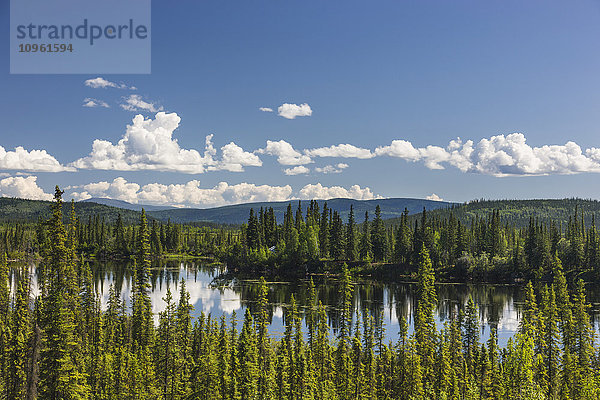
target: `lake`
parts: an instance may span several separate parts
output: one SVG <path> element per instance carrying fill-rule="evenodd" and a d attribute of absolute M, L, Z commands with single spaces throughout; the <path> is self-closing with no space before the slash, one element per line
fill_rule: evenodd
<path fill-rule="evenodd" d="M 194 307 L 194 315 L 199 316 L 201 312 L 218 319 L 224 314 L 228 319 L 235 310 L 239 324 L 246 309 L 255 310 L 258 290 L 258 280 L 246 279 L 222 280 L 222 270 L 199 263 L 172 261 L 152 268 L 150 272 L 152 305 L 156 320 L 165 307 L 164 298 L 169 286 L 176 302 L 179 298 L 180 279 L 185 280 L 191 303 Z M 436 284 L 438 301 L 435 317 L 439 330 L 457 309 L 464 308 L 470 295 L 478 306 L 481 328 L 481 341 L 487 340 L 491 326 L 497 327 L 499 343 L 502 347 L 518 328 L 520 320 L 523 295 L 523 285 L 478 284 Z M 416 287 L 415 283 L 388 283 L 366 280 L 359 280 L 354 283 L 353 306 L 362 313 L 369 312 L 378 322 L 382 316 L 387 338 L 393 341 L 397 339 L 400 318 L 405 316 L 412 332 L 412 317 Z M 292 282 L 269 282 L 269 303 L 271 319 L 270 333 L 274 337 L 282 336 L 284 329 L 284 315 L 293 294 L 301 314 L 307 302 L 309 281 L 303 280 Z M 95 262 L 91 265 L 97 292 L 100 296 L 102 305 L 106 307 L 110 285 L 115 285 L 129 305 L 131 294 L 131 268 L 127 268 L 125 264 L 112 262 L 104 263 Z M 339 281 L 333 278 L 314 277 L 318 299 L 325 305 L 333 336 L 338 325 L 339 307 Z M 587 285 L 588 302 L 592 302 L 592 320 L 597 331 L 600 314 L 600 288 L 596 285 Z M 32 293 L 37 294 L 37 284 L 35 263 L 28 266 L 32 276 Z M 11 274 L 11 280 L 13 287 L 18 274 L 13 267 Z"/>

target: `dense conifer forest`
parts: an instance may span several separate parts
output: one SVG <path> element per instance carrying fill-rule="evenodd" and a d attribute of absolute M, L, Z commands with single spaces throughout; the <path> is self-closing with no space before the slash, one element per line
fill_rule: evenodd
<path fill-rule="evenodd" d="M 566 199 L 542 199 L 520 200 L 487 200 L 483 199 L 470 201 L 464 204 L 458 204 L 429 211 L 431 217 L 446 218 L 451 214 L 463 223 L 468 223 L 474 219 L 483 217 L 497 210 L 502 220 L 517 227 L 526 227 L 531 217 L 544 222 L 552 221 L 556 224 L 566 226 L 576 210 L 580 216 L 584 218 L 586 224 L 590 224 L 595 217 L 600 217 L 600 201 L 589 199 L 570 198 Z M 391 225 L 399 223 L 399 218 L 393 218 L 385 221 Z M 420 216 L 412 214 L 411 218 L 417 218 Z"/>
<path fill-rule="evenodd" d="M 551 218 L 549 213 L 540 218 L 529 216 L 526 224 L 522 223 L 522 215 L 529 211 L 521 209 L 518 218 L 505 209 L 493 209 L 494 202 L 485 202 L 484 209 L 489 212 L 470 215 L 473 205 L 429 212 L 424 209 L 419 215 L 409 215 L 407 210 L 395 224 L 382 220 L 380 208 L 376 207 L 374 217 L 365 212 L 363 220 L 358 220 L 351 207 L 347 221 L 343 221 L 338 213 L 327 208 L 326 202 L 320 207 L 316 201 L 311 201 L 304 213 L 301 202 L 294 212 L 290 203 L 282 224 L 278 225 L 270 209 L 250 212 L 248 223 L 241 228 L 240 241 L 231 245 L 232 249 L 221 256 L 229 266 L 238 266 L 242 270 L 277 272 L 298 272 L 299 266 L 305 266 L 304 272 L 339 272 L 346 263 L 356 272 L 395 277 L 402 275 L 415 276 L 421 251 L 425 247 L 437 273 L 446 280 L 468 280 L 506 282 L 535 279 L 550 281 L 560 264 L 570 278 L 592 280 L 600 276 L 600 237 L 596 226 L 595 213 L 587 207 L 580 211 L 575 200 L 565 200 L 565 209 L 572 205 L 573 215 L 565 216 L 564 209 L 552 215 L 558 215 L 558 222 Z M 543 210 L 543 201 L 533 201 L 526 206 L 533 209 L 537 203 Z"/>
<path fill-rule="evenodd" d="M 4 256 L 0 266 L 0 391 L 6 399 L 505 399 L 596 399 L 600 396 L 599 353 L 588 311 L 583 280 L 568 283 L 557 247 L 552 255 L 553 231 L 534 222 L 521 233 L 531 235 L 549 252 L 549 280 L 527 284 L 522 322 L 517 333 L 503 349 L 498 346 L 495 329 L 485 343 L 481 343 L 477 308 L 471 299 L 442 326 L 436 327 L 433 311 L 437 301 L 435 286 L 436 274 L 429 240 L 454 225 L 459 237 L 470 237 L 469 245 L 477 246 L 477 238 L 489 238 L 484 251 L 505 251 L 506 233 L 521 234 L 500 224 L 497 212 L 469 229 L 453 222 L 427 221 L 413 227 L 406 223 L 393 231 L 412 245 L 410 255 L 417 268 L 417 296 L 413 330 L 404 318 L 400 323 L 399 339 L 394 343 L 386 342 L 384 321 L 366 312 L 357 313 L 351 301 L 352 281 L 348 268 L 341 266 L 339 300 L 340 323 L 335 335 L 330 331 L 326 314 L 311 280 L 307 306 L 300 310 L 293 299 L 285 311 L 285 331 L 281 338 L 269 335 L 268 286 L 262 278 L 253 312 L 246 310 L 240 330 L 235 316 L 215 320 L 209 313 L 194 320 L 184 279 L 179 286 L 180 300 L 175 303 L 169 290 L 163 300 L 167 304 L 155 323 L 149 295 L 149 275 L 153 246 L 160 229 L 149 226 L 144 211 L 135 230 L 135 242 L 129 243 L 118 222 L 114 240 L 135 257 L 132 297 L 126 300 L 111 286 L 107 309 L 102 309 L 92 281 L 89 264 L 80 256 L 81 238 L 89 239 L 73 211 L 67 224 L 63 223 L 61 192 L 57 187 L 50 220 L 40 224 L 36 233 L 42 260 L 38 269 L 39 294 L 34 297 L 27 269 L 21 270 L 11 291 L 8 262 Z M 322 228 L 311 238 L 311 218 L 317 226 L 331 223 L 331 241 L 327 247 L 335 259 L 370 257 L 376 260 L 400 256 L 404 253 L 389 253 L 389 232 L 376 215 L 374 221 L 350 230 L 325 208 L 319 213 L 289 215 L 274 236 L 260 234 L 266 213 L 251 214 L 247 227 L 214 243 L 258 251 L 272 244 L 291 243 L 313 243 L 318 253 Z M 586 229 L 576 216 L 563 236 L 556 242 L 581 240 L 582 260 L 588 260 L 593 226 Z M 170 245 L 188 246 L 194 241 L 188 238 Z M 524 251 L 525 267 L 545 258 L 528 260 Z M 523 246 L 538 244 L 525 236 Z M 172 227 L 178 237 L 188 234 Z M 574 263 L 569 268 L 584 268 L 584 264 Z M 486 229 L 481 237 L 478 229 Z"/>
<path fill-rule="evenodd" d="M 439 280 L 446 281 L 524 282 L 528 280 L 542 280 L 549 283 L 559 263 L 569 280 L 583 279 L 589 281 L 600 278 L 600 236 L 596 223 L 596 202 L 568 199 L 564 200 L 498 201 L 477 201 L 461 206 L 409 215 L 407 209 L 398 220 L 384 220 L 378 205 L 373 214 L 355 215 L 352 205 L 345 220 L 339 212 L 329 209 L 326 202 L 298 202 L 295 208 L 289 202 L 282 221 L 278 221 L 272 208 L 251 209 L 246 223 L 241 226 L 224 226 L 201 224 L 179 224 L 148 219 L 150 254 L 154 260 L 169 257 L 205 257 L 228 266 L 230 273 L 304 277 L 308 274 L 341 274 L 344 264 L 353 273 L 388 279 L 415 279 L 421 249 L 426 247 Z M 83 215 L 79 216 L 78 203 L 62 205 L 63 221 L 71 226 L 76 237 L 75 253 L 86 259 L 111 260 L 131 260 L 136 256 L 140 213 L 126 210 L 125 218 L 119 213 L 109 218 L 103 213 L 90 214 L 86 204 Z M 40 210 L 37 222 L 3 222 L 0 226 L 0 246 L 10 259 L 41 258 L 50 236 L 47 215 Z M 106 209 L 119 210 L 106 206 L 95 205 Z"/>

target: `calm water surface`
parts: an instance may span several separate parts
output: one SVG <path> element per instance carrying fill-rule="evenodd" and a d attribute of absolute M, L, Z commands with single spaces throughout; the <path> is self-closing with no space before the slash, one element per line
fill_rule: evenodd
<path fill-rule="evenodd" d="M 246 309 L 255 310 L 259 281 L 246 279 L 223 280 L 219 269 L 192 262 L 169 262 L 151 269 L 151 296 L 155 319 L 165 307 L 164 299 L 168 286 L 176 302 L 179 298 L 180 281 L 184 278 L 196 316 L 203 312 L 213 318 L 220 318 L 223 314 L 228 318 L 236 311 L 238 321 L 242 320 Z M 497 327 L 499 344 L 503 346 L 519 327 L 524 287 L 513 285 L 470 284 L 437 284 L 438 304 L 435 314 L 438 330 L 459 308 L 463 310 L 470 294 L 478 307 L 481 327 L 481 340 L 487 340 L 491 326 Z M 353 299 L 354 308 L 362 313 L 369 312 L 378 321 L 382 319 L 388 340 L 396 340 L 398 334 L 400 317 L 405 317 L 411 328 L 416 285 L 411 283 L 385 283 L 365 280 L 355 281 Z M 271 318 L 270 332 L 275 338 L 283 334 L 284 316 L 293 294 L 302 314 L 308 298 L 308 281 L 290 282 L 269 282 L 269 302 Z M 122 263 L 93 263 L 92 268 L 97 292 L 101 298 L 102 306 L 106 307 L 110 285 L 115 285 L 129 304 L 131 296 L 131 269 Z M 339 307 L 339 280 L 328 278 L 315 278 L 318 299 L 325 305 L 333 335 L 338 325 Z M 600 317 L 600 286 L 588 285 L 588 301 L 592 302 L 592 319 L 597 330 Z M 37 294 L 37 282 L 34 265 L 30 265 L 33 293 Z M 13 268 L 12 282 L 19 278 Z"/>

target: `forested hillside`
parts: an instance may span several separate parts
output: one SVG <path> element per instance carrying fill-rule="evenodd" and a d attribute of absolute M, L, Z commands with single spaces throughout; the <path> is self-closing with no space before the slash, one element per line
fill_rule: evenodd
<path fill-rule="evenodd" d="M 37 222 L 39 218 L 46 219 L 50 217 L 50 206 L 51 202 L 47 201 L 31 200 L 15 198 L 0 197 L 0 222 L 18 222 L 22 223 L 31 222 Z M 102 219 L 107 223 L 115 223 L 120 213 L 123 220 L 126 224 L 136 223 L 139 219 L 139 212 L 94 203 L 76 202 L 75 207 L 78 217 L 82 220 L 86 220 L 90 217 Z M 70 205 L 66 203 L 63 207 L 64 215 L 69 215 L 70 209 Z"/>
<path fill-rule="evenodd" d="M 478 217 L 482 219 L 497 209 L 503 222 L 518 227 L 527 227 L 531 216 L 540 222 L 553 222 L 557 225 L 566 225 L 577 209 L 578 214 L 583 216 L 586 224 L 590 224 L 593 217 L 600 221 L 600 201 L 585 199 L 496 200 L 476 200 L 463 204 L 403 198 L 372 200 L 333 199 L 317 201 L 322 205 L 327 203 L 328 209 L 336 211 L 343 220 L 347 220 L 351 204 L 356 216 L 362 216 L 366 212 L 374 216 L 376 205 L 380 206 L 381 218 L 385 220 L 388 227 L 399 224 L 401 215 L 407 208 L 410 222 L 420 219 L 421 212 L 425 207 L 430 217 L 445 219 L 451 214 L 463 224 L 469 224 Z M 183 224 L 195 222 L 240 225 L 247 222 L 250 209 L 259 210 L 273 208 L 274 215 L 278 221 L 282 221 L 289 202 L 275 202 L 251 203 L 204 209 L 185 208 L 179 209 L 146 210 L 149 220 L 155 219 L 159 221 Z M 125 224 L 135 223 L 139 218 L 138 206 L 118 201 L 111 201 L 111 205 L 94 203 L 92 200 L 74 204 L 80 220 L 87 220 L 88 216 L 103 218 L 106 223 L 114 223 L 120 213 Z M 14 221 L 25 222 L 35 222 L 40 217 L 48 218 L 49 202 L 42 201 L 0 197 L 0 222 Z M 306 207 L 311 201 L 301 201 L 302 206 Z"/>
<path fill-rule="evenodd" d="M 327 202 L 287 203 L 283 218 L 278 219 L 273 208 L 250 210 L 245 223 L 240 226 L 208 226 L 204 223 L 183 224 L 150 220 L 150 247 L 153 257 L 207 257 L 227 265 L 230 271 L 245 273 L 303 277 L 310 273 L 339 273 L 346 262 L 354 272 L 391 278 L 414 277 L 419 253 L 424 246 L 427 250 L 434 268 L 444 280 L 472 280 L 492 282 L 512 282 L 533 279 L 549 280 L 560 266 L 570 278 L 580 277 L 588 281 L 600 278 L 600 237 L 595 217 L 596 202 L 579 200 L 540 200 L 517 202 L 477 202 L 447 210 L 432 210 L 412 217 L 406 209 L 400 220 L 384 221 L 382 208 L 377 204 L 374 213 L 357 214 L 352 204 L 345 219 L 340 212 L 330 209 Z M 131 222 L 132 215 L 139 216 L 138 212 L 85 203 L 83 217 L 79 216 L 78 204 L 74 203 L 74 213 L 77 217 L 73 225 L 77 236 L 77 254 L 103 259 L 129 259 L 134 253 L 140 230 Z M 46 217 L 38 218 L 34 224 L 13 216 L 10 222 L 0 223 L 0 245 L 12 259 L 43 256 L 43 249 L 48 236 Z M 506 204 L 524 205 L 522 214 L 532 213 L 523 227 L 513 219 L 502 217 L 517 214 L 519 210 Z M 34 202 L 38 217 L 45 215 L 41 207 L 50 203 Z M 101 213 L 117 213 L 114 222 Z M 129 215 L 129 221 L 121 216 L 119 212 Z M 547 218 L 536 217 L 536 210 Z M 29 203 L 17 200 L 17 206 Z M 574 213 L 566 215 L 571 206 Z M 92 216 L 94 209 L 101 212 Z M 5 199 L 5 204 L 15 200 Z M 502 208 L 490 209 L 494 205 Z"/>
<path fill-rule="evenodd" d="M 249 203 L 204 209 L 184 208 L 148 212 L 149 215 L 159 220 L 165 221 L 170 220 L 177 223 L 185 223 L 201 221 L 207 221 L 226 224 L 235 224 L 240 225 L 247 221 L 250 209 L 255 210 L 273 208 L 274 216 L 281 221 L 289 203 L 297 203 L 297 201 L 284 201 L 282 202 L 269 202 Z M 351 205 L 356 213 L 362 215 L 366 212 L 373 214 L 377 205 L 381 207 L 381 215 L 383 219 L 398 217 L 407 209 L 411 214 L 420 212 L 424 209 L 432 210 L 449 207 L 454 203 L 419 199 L 405 198 L 397 198 L 370 200 L 339 199 L 319 200 L 321 204 L 326 202 L 329 209 L 338 212 L 343 219 L 347 218 Z M 300 202 L 306 207 L 310 200 L 305 200 Z"/>
<path fill-rule="evenodd" d="M 144 209 L 148 212 L 175 208 L 168 206 L 160 206 L 144 204 L 133 204 L 125 201 L 107 198 L 89 198 L 91 199 L 82 200 L 81 202 L 93 203 L 102 204 L 114 207 L 119 208 L 137 211 Z"/>
<path fill-rule="evenodd" d="M 179 209 L 167 207 L 150 206 L 146 210 L 149 220 L 154 219 L 165 222 L 170 221 L 174 223 L 202 223 L 211 225 L 226 224 L 240 225 L 246 222 L 251 208 L 257 210 L 262 207 L 266 209 L 272 207 L 277 218 L 281 221 L 290 202 L 265 202 L 261 203 L 251 203 L 204 209 L 187 208 Z M 336 199 L 327 200 L 329 208 L 339 212 L 343 218 L 347 218 L 351 204 L 356 211 L 362 213 L 366 211 L 373 213 L 377 205 L 381 206 L 382 219 L 391 218 L 401 215 L 405 208 L 411 213 L 421 212 L 424 208 L 431 210 L 452 205 L 452 203 L 440 202 L 427 200 L 398 198 L 394 199 L 368 200 Z M 76 202 L 75 207 L 80 220 L 87 220 L 89 216 L 96 217 L 103 219 L 108 223 L 114 223 L 120 213 L 125 224 L 135 223 L 139 218 L 139 211 L 143 207 L 122 201 L 106 199 L 98 199 L 96 204 L 93 200 Z M 50 202 L 44 201 L 0 197 L 0 222 L 16 221 L 23 222 L 35 222 L 40 217 L 47 218 L 49 214 L 49 206 Z M 301 201 L 306 205 L 310 201 Z"/>
<path fill-rule="evenodd" d="M 497 210 L 503 223 L 507 223 L 517 227 L 524 227 L 528 225 L 531 216 L 538 221 L 547 223 L 551 221 L 558 225 L 566 225 L 577 209 L 579 215 L 582 215 L 586 224 L 590 224 L 594 216 L 600 222 L 600 201 L 588 199 L 569 198 L 571 199 L 544 199 L 522 200 L 475 200 L 464 204 L 447 207 L 430 211 L 429 216 L 436 218 L 448 218 L 451 212 L 455 218 L 463 223 L 469 223 L 478 217 L 482 218 Z M 385 221 L 392 226 L 399 222 L 399 217 Z M 410 220 L 414 221 L 421 217 L 413 213 Z"/>

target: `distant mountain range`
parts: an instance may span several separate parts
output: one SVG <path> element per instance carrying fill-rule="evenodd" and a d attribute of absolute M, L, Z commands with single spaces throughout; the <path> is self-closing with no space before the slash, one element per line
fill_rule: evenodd
<path fill-rule="evenodd" d="M 176 223 L 191 223 L 222 224 L 236 225 L 247 222 L 251 207 L 256 211 L 273 207 L 278 222 L 281 222 L 288 205 L 291 204 L 294 214 L 298 206 L 298 201 L 268 202 L 259 202 L 224 206 L 220 207 L 203 209 L 133 204 L 123 201 L 104 198 L 95 198 L 75 203 L 77 215 L 81 221 L 87 221 L 90 216 L 100 215 L 108 222 L 114 222 L 120 213 L 126 223 L 137 223 L 139 219 L 139 211 L 144 207 L 149 218 L 165 222 L 169 220 Z M 392 198 L 377 200 L 331 199 L 318 201 L 321 209 L 325 203 L 333 210 L 338 211 L 345 221 L 348 216 L 351 204 L 354 208 L 356 222 L 361 222 L 368 210 L 372 220 L 377 204 L 381 207 L 382 218 L 387 219 L 399 217 L 406 207 L 411 215 L 417 213 L 424 209 L 431 210 L 450 207 L 456 203 L 407 198 Z M 0 198 L 0 221 L 21 221 L 34 222 L 41 218 L 48 218 L 50 214 L 50 202 L 12 198 Z M 63 211 L 66 218 L 70 212 L 70 204 L 66 201 Z M 304 199 L 301 203 L 304 213 L 310 202 Z"/>
<path fill-rule="evenodd" d="M 164 221 L 169 220 L 179 223 L 202 222 L 208 222 L 226 224 L 241 224 L 247 222 L 251 207 L 257 212 L 261 207 L 265 209 L 272 207 L 278 222 L 283 221 L 283 217 L 288 205 L 291 204 L 294 214 L 298 206 L 298 199 L 293 201 L 248 203 L 203 209 L 187 208 L 175 208 L 166 210 L 148 211 L 148 214 L 158 220 Z M 399 217 L 406 207 L 411 215 L 420 212 L 424 209 L 431 210 L 450 207 L 454 203 L 408 198 L 396 198 L 373 200 L 358 200 L 340 198 L 318 201 L 321 209 L 325 203 L 333 210 L 339 212 L 345 221 L 348 216 L 351 204 L 354 208 L 355 219 L 359 222 L 363 220 L 365 212 L 369 212 L 372 220 L 377 204 L 381 209 L 382 218 L 387 219 Z M 309 200 L 302 200 L 301 204 L 304 213 L 309 204 Z"/>
<path fill-rule="evenodd" d="M 166 206 L 145 205 L 137 204 L 133 204 L 125 201 L 107 198 L 89 198 L 91 199 L 82 200 L 81 203 L 95 203 L 129 210 L 140 211 L 144 208 L 147 212 L 152 211 L 157 211 L 162 210 L 173 209 L 176 207 Z"/>
<path fill-rule="evenodd" d="M 411 220 L 418 219 L 424 207 L 432 218 L 447 218 L 452 211 L 454 217 L 467 224 L 476 218 L 486 218 L 494 210 L 499 210 L 501 218 L 504 222 L 517 226 L 527 226 L 531 217 L 547 221 L 552 220 L 564 226 L 574 214 L 577 208 L 579 218 L 584 217 L 586 224 L 590 223 L 593 218 L 600 222 L 600 201 L 581 199 L 488 200 L 474 201 L 464 204 L 407 198 L 393 198 L 377 200 L 361 200 L 343 199 L 319 200 L 320 209 L 327 202 L 328 207 L 339 212 L 346 222 L 351 204 L 353 205 L 357 224 L 363 221 L 365 211 L 369 212 L 372 219 L 376 205 L 381 207 L 382 216 L 388 225 L 394 225 L 405 208 L 409 210 Z M 109 223 L 114 222 L 120 213 L 126 224 L 134 224 L 139 222 L 141 208 L 147 209 L 148 218 L 166 222 L 170 220 L 177 223 L 200 223 L 209 225 L 224 224 L 236 225 L 246 222 L 251 208 L 257 211 L 261 208 L 273 207 L 278 223 L 282 222 L 284 213 L 290 203 L 295 213 L 299 201 L 268 202 L 249 203 L 204 209 L 135 205 L 122 201 L 107 199 L 90 200 L 74 203 L 79 220 L 86 224 L 89 217 L 99 216 Z M 47 219 L 50 215 L 51 202 L 0 197 L 0 222 L 35 222 L 40 218 Z M 66 221 L 69 217 L 70 203 L 65 201 L 63 211 Z M 310 202 L 302 201 L 302 208 L 304 213 Z"/>
<path fill-rule="evenodd" d="M 247 221 L 251 207 L 257 212 L 261 207 L 265 209 L 272 207 L 278 221 L 281 221 L 289 203 L 295 212 L 299 200 L 275 202 L 260 202 L 231 205 L 205 209 L 191 208 L 178 208 L 167 206 L 161 206 L 134 204 L 124 201 L 105 198 L 91 198 L 81 202 L 102 204 L 108 206 L 137 211 L 146 210 L 147 214 L 158 220 L 165 221 L 170 220 L 177 223 L 206 222 L 224 224 L 241 224 Z M 456 203 L 408 198 L 397 198 L 374 200 L 357 200 L 342 198 L 326 200 L 318 200 L 320 206 L 327 203 L 328 207 L 340 213 L 343 219 L 347 219 L 351 204 L 354 208 L 356 221 L 361 221 L 367 211 L 373 216 L 376 206 L 380 205 L 383 219 L 399 217 L 406 207 L 410 214 L 421 212 L 424 208 L 431 210 L 446 208 Z M 304 212 L 310 201 L 304 200 L 302 202 Z"/>

